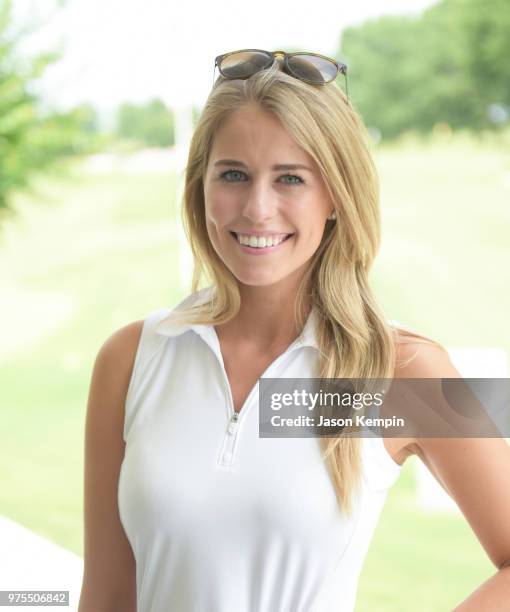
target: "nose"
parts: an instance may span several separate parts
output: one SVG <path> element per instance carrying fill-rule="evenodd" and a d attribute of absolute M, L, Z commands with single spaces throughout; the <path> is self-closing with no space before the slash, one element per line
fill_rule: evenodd
<path fill-rule="evenodd" d="M 275 216 L 278 206 L 278 197 L 265 182 L 262 179 L 258 180 L 253 180 L 251 185 L 244 195 L 245 199 L 242 209 L 243 216 L 250 220 L 253 224 L 263 223 Z"/>

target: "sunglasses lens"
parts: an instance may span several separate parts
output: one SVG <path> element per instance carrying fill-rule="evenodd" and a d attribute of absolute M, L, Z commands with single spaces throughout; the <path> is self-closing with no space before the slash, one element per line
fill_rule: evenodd
<path fill-rule="evenodd" d="M 272 62 L 271 56 L 260 51 L 242 51 L 233 53 L 225 57 L 220 63 L 219 68 L 221 73 L 225 76 L 232 79 L 239 78 L 239 79 L 248 78 L 256 72 L 270 66 Z"/>
<path fill-rule="evenodd" d="M 288 61 L 289 67 L 296 77 L 318 84 L 323 84 L 334 80 L 337 75 L 337 66 L 331 61 L 325 58 L 304 54 L 291 56 Z"/>

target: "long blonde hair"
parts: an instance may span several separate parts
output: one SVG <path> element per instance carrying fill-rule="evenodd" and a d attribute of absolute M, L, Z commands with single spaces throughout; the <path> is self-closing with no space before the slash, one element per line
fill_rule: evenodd
<path fill-rule="evenodd" d="M 299 145 L 315 160 L 334 204 L 337 222 L 327 221 L 322 240 L 300 285 L 294 306 L 294 318 L 299 330 L 303 325 L 301 305 L 305 297 L 317 310 L 317 338 L 319 354 L 316 378 L 389 378 L 393 375 L 396 355 L 395 332 L 376 302 L 368 282 L 368 275 L 380 243 L 379 181 L 370 150 L 370 140 L 364 124 L 340 88 L 333 83 L 323 86 L 309 85 L 284 73 L 276 61 L 272 68 L 258 72 L 247 80 L 227 80 L 220 76 L 211 90 L 192 137 L 185 174 L 183 222 L 194 260 L 192 292 L 198 291 L 204 275 L 215 288 L 214 296 L 205 303 L 180 311 L 177 320 L 212 325 L 220 325 L 234 318 L 240 309 L 240 295 L 236 279 L 217 254 L 208 237 L 205 218 L 203 181 L 215 132 L 220 124 L 235 110 L 248 103 L 254 103 L 277 117 Z M 340 507 L 347 514 L 351 514 L 355 492 L 361 481 L 361 439 L 357 437 L 333 437 L 320 440 Z"/>

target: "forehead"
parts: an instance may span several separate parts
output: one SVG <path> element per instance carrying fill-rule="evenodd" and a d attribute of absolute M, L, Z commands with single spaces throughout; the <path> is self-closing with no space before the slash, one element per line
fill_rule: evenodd
<path fill-rule="evenodd" d="M 281 155 L 292 155 L 293 160 L 289 159 L 283 161 L 306 161 L 311 163 L 311 159 L 305 151 L 301 148 L 276 115 L 255 105 L 246 105 L 240 109 L 233 112 L 221 122 L 215 133 L 210 153 L 211 160 L 220 156 L 235 157 L 236 154 L 246 156 L 247 152 L 253 158 L 267 156 L 271 151 L 271 156 L 275 158 Z"/>

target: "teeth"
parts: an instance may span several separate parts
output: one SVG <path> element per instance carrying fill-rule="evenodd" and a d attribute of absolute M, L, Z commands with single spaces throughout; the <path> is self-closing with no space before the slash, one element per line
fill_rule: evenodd
<path fill-rule="evenodd" d="M 262 248 L 274 246 L 280 243 L 288 236 L 284 234 L 276 236 L 260 237 L 249 235 L 236 234 L 237 239 L 240 244 L 247 245 L 251 247 L 258 248 Z"/>

